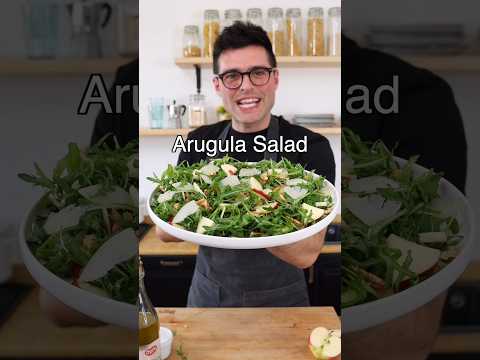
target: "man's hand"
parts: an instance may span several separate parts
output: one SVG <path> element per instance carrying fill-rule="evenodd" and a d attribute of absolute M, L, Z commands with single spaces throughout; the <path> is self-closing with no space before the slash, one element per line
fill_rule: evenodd
<path fill-rule="evenodd" d="M 157 238 L 164 242 L 180 242 L 183 241 L 179 239 L 174 237 L 167 233 L 162 230 L 157 226 L 156 229 L 156 234 Z"/>
<path fill-rule="evenodd" d="M 308 268 L 314 264 L 318 257 L 324 244 L 326 229 L 325 229 L 320 232 L 308 238 L 292 244 L 269 248 L 266 249 L 275 256 L 292 265 L 302 269 Z"/>

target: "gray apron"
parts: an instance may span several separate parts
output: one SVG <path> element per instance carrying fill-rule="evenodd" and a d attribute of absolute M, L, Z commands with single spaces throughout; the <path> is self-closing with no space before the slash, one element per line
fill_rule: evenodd
<path fill-rule="evenodd" d="M 200 246 L 196 261 L 196 265 L 189 293 L 187 306 L 192 307 L 282 307 L 309 306 L 309 301 L 307 288 L 303 270 L 297 268 L 274 256 L 267 249 L 242 250 L 222 249 L 204 246 Z M 279 127 L 278 118 L 272 116 L 267 133 L 267 141 L 271 139 L 279 139 Z M 231 127 L 231 123 L 229 123 L 218 138 L 224 140 L 228 137 Z M 278 161 L 278 154 L 266 152 L 264 158 Z"/>

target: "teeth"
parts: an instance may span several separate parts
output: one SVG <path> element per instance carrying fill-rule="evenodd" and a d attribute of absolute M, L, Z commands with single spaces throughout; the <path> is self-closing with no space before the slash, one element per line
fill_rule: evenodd
<path fill-rule="evenodd" d="M 244 99 L 240 101 L 239 100 L 239 104 L 248 104 L 255 103 L 261 100 L 257 98 L 250 98 L 248 99 Z"/>

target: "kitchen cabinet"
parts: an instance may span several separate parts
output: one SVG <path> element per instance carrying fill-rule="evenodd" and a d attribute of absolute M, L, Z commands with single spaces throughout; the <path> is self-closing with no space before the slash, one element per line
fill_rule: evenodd
<path fill-rule="evenodd" d="M 145 237 L 140 246 L 140 251 L 144 264 L 146 275 L 144 280 L 147 291 L 155 307 L 181 307 L 186 306 L 188 293 L 195 266 L 195 256 L 197 248 L 189 243 L 181 243 L 166 245 L 153 251 L 149 244 L 154 244 L 162 246 L 162 242 L 155 238 L 155 234 L 150 232 Z M 339 225 L 330 225 L 326 240 L 328 244 L 325 248 L 330 250 L 320 256 L 313 267 L 305 270 L 305 276 L 308 286 L 311 306 L 332 306 L 339 313 L 340 307 L 341 256 L 339 250 L 340 232 Z M 179 247 L 180 251 L 168 251 L 172 247 Z M 330 251 L 336 246 L 338 251 Z M 190 249 L 190 253 L 186 250 Z"/>

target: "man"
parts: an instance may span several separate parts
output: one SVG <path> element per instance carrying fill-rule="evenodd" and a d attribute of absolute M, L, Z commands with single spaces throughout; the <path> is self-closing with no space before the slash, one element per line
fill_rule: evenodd
<path fill-rule="evenodd" d="M 233 26 L 225 28 L 215 43 L 213 55 L 213 85 L 216 92 L 222 99 L 225 108 L 232 116 L 232 121 L 226 121 L 200 128 L 190 133 L 187 139 L 224 139 L 244 140 L 248 151 L 228 154 L 241 161 L 259 161 L 265 158 L 279 160 L 283 157 L 300 164 L 333 182 L 335 177 L 335 165 L 332 151 L 327 139 L 300 126 L 291 125 L 281 117 L 270 115 L 275 101 L 275 95 L 279 82 L 279 72 L 268 36 L 262 28 L 248 23 L 236 22 Z M 188 306 L 197 307 L 309 306 L 309 301 L 303 270 L 312 265 L 318 257 L 323 246 L 325 232 L 290 245 L 257 250 L 229 250 L 201 246 L 197 258 L 196 266 L 188 299 Z M 254 136 L 262 135 L 269 139 L 277 140 L 281 137 L 288 139 L 299 140 L 306 136 L 308 153 L 258 153 L 253 151 Z M 188 153 L 182 152 L 179 157 L 179 162 L 195 163 L 208 157 L 203 153 Z M 160 238 L 165 241 L 179 241 L 163 233 L 157 229 Z"/>

